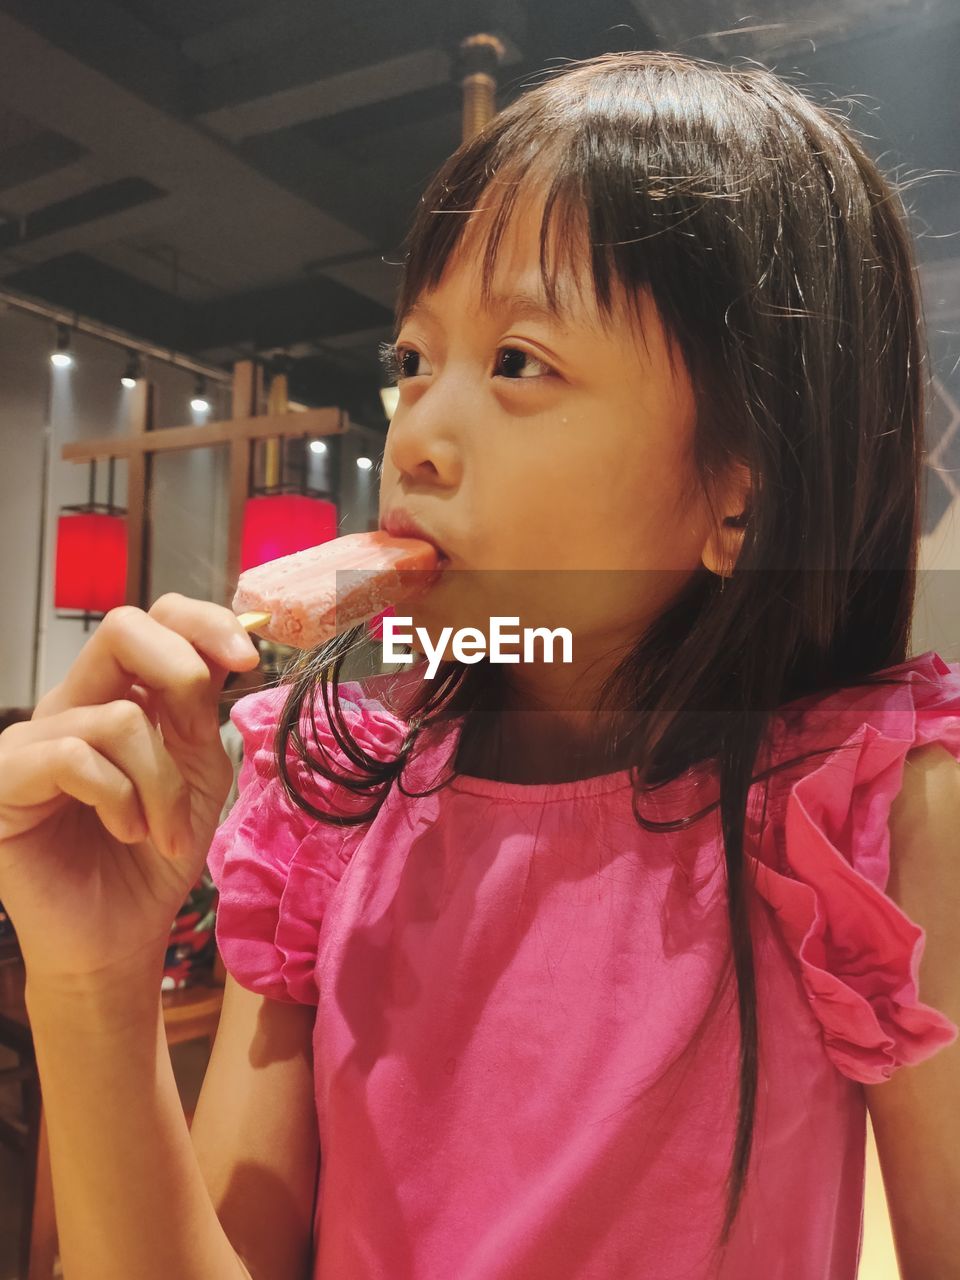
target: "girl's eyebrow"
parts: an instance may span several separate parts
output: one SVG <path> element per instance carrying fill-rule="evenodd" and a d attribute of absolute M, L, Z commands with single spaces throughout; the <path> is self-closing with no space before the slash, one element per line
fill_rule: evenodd
<path fill-rule="evenodd" d="M 551 324 L 561 333 L 569 335 L 570 331 L 564 318 L 565 314 L 559 306 L 552 308 L 544 297 L 525 292 L 516 292 L 508 294 L 495 293 L 490 296 L 489 306 L 481 310 L 491 314 L 502 314 L 509 313 L 512 318 L 538 320 Z M 439 324 L 439 315 L 426 303 L 417 299 L 406 312 L 406 319 L 419 315 Z"/>

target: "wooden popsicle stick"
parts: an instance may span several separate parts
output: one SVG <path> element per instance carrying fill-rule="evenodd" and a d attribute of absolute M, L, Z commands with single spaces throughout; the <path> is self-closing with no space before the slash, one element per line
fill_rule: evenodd
<path fill-rule="evenodd" d="M 249 632 L 258 630 L 269 623 L 271 616 L 269 612 L 250 611 L 237 615 L 238 620 L 245 631 Z"/>

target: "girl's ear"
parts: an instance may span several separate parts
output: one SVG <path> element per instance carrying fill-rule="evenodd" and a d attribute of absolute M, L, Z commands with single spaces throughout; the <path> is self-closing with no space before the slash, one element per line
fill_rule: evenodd
<path fill-rule="evenodd" d="M 719 534 L 712 531 L 707 540 L 702 553 L 702 562 L 706 568 L 722 577 L 731 577 L 742 547 L 744 532 L 750 513 L 750 504 L 752 481 L 749 469 L 742 464 L 737 464 L 727 485 L 721 512 L 721 529 Z"/>

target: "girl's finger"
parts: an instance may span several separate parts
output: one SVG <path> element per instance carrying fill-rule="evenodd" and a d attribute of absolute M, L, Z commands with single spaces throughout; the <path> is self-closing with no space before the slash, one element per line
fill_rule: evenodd
<path fill-rule="evenodd" d="M 198 649 L 209 654 L 219 668 L 251 670 L 258 658 L 254 647 L 230 611 L 219 606 L 182 597 L 163 597 L 148 614 L 130 605 L 109 612 L 78 657 L 62 683 L 41 699 L 33 716 L 38 720 L 70 708 L 108 702 L 125 697 L 134 683 L 160 695 L 163 706 L 179 735 L 188 741 L 204 740 L 208 735 L 210 711 L 217 701 L 210 668 Z"/>
<path fill-rule="evenodd" d="M 0 837 L 18 834 L 16 812 L 18 808 L 31 809 L 53 804 L 65 795 L 94 808 L 105 829 L 121 843 L 131 844 L 146 838 L 148 830 L 133 784 L 128 776 L 80 737 L 62 737 L 52 741 L 35 741 L 21 747 L 7 764 L 4 789 L 16 796 L 16 807 L 8 803 L 0 806 Z"/>
<path fill-rule="evenodd" d="M 209 602 L 194 600 L 176 593 L 168 593 L 158 599 L 149 611 L 149 616 L 182 635 L 196 647 L 213 668 L 212 673 L 218 694 L 229 671 L 252 671 L 259 663 L 259 651 L 232 611 Z"/>
<path fill-rule="evenodd" d="M 119 700 L 102 706 L 75 708 L 18 726 L 16 756 L 39 743 L 50 745 L 63 738 L 84 741 L 129 780 L 138 810 L 144 816 L 151 837 L 160 850 L 171 857 L 189 846 L 192 836 L 190 795 L 182 775 L 158 733 L 140 707 L 131 701 Z M 18 795 L 5 778 L 3 790 L 11 795 Z"/>
<path fill-rule="evenodd" d="M 159 696 L 144 686 L 133 684 L 127 694 L 127 698 L 141 707 L 151 724 L 156 728 L 159 723 L 160 712 L 159 707 Z"/>

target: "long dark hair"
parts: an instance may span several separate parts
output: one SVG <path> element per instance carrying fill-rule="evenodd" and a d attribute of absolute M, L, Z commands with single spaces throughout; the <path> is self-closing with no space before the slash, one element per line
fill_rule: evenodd
<path fill-rule="evenodd" d="M 409 237 L 397 307 L 398 324 L 421 293 L 436 286 L 473 209 L 494 207 L 482 259 L 488 289 L 500 241 L 515 203 L 533 190 L 547 193 L 541 232 L 541 268 L 547 297 L 555 296 L 547 252 L 550 234 L 576 254 L 588 229 L 593 284 L 602 316 L 611 316 L 611 281 L 620 281 L 630 298 L 647 289 L 693 381 L 698 409 L 693 446 L 695 470 L 716 513 L 714 480 L 736 462 L 748 466 L 753 488 L 739 558 L 730 578 L 699 568 L 608 680 L 601 701 L 616 712 L 635 747 L 635 813 L 646 831 L 674 830 L 703 816 L 662 824 L 642 817 L 638 799 L 699 761 L 716 762 L 740 1030 L 739 1109 L 721 1243 L 725 1243 L 739 1207 L 752 1147 L 758 1056 L 755 976 L 743 845 L 748 795 L 772 714 L 797 698 L 859 684 L 907 658 L 918 554 L 925 346 L 906 213 L 895 184 L 884 178 L 843 118 L 762 68 L 730 69 L 672 53 L 610 54 L 568 66 L 520 96 L 444 163 L 421 200 Z M 358 627 L 311 655 L 296 670 L 277 736 L 277 764 L 290 798 L 316 817 L 342 824 L 369 822 L 394 784 L 404 791 L 402 771 L 419 737 L 436 722 L 463 715 L 465 736 L 488 704 L 496 675 L 489 665 L 446 664 L 406 709 L 406 736 L 397 758 L 384 763 L 365 752 L 352 736 L 336 692 L 344 660 L 364 630 Z M 306 766 L 372 801 L 365 812 L 346 818 L 330 816 L 299 795 L 286 767 L 289 741 Z M 335 738 L 351 767 L 346 773 L 304 740 L 300 718 L 319 690 Z"/>

